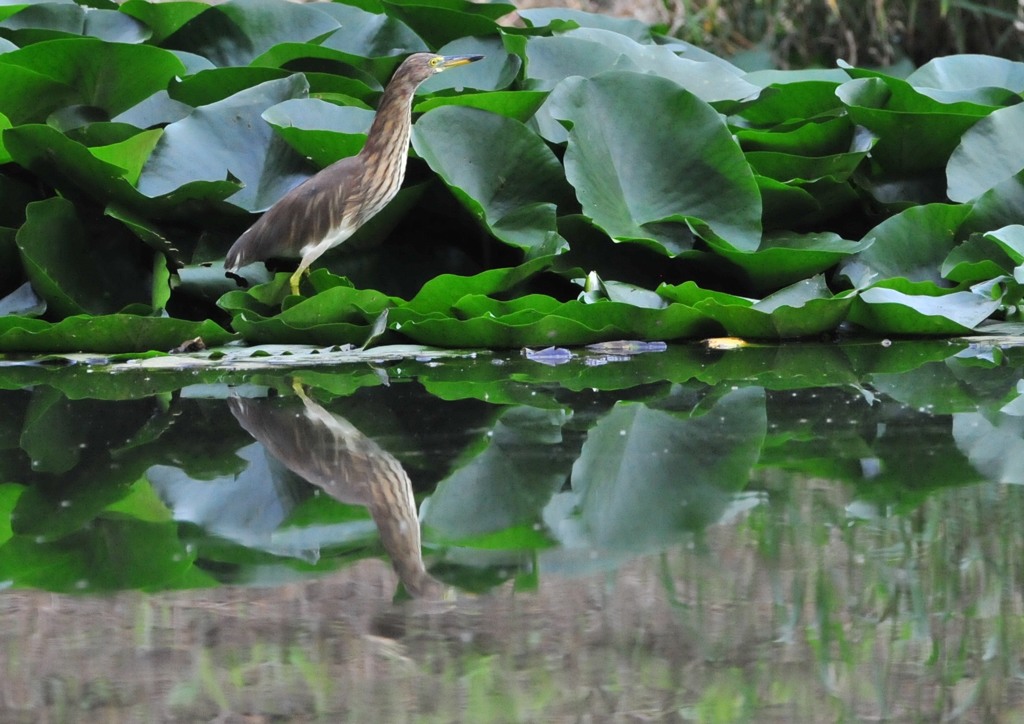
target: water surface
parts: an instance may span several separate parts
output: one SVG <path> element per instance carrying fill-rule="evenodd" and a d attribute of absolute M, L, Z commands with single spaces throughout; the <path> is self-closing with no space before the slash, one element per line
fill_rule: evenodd
<path fill-rule="evenodd" d="M 154 368 L 34 364 L 0 365 L 0 583 L 0 720 L 73 720 L 499 721 L 594 718 L 712 721 L 930 720 L 1009 721 L 1023 715 L 1021 562 L 1024 554 L 1024 354 L 1012 345 L 938 341 L 759 347 L 713 353 L 695 345 L 634 354 L 630 348 L 568 354 L 482 354 L 452 359 L 417 358 L 339 367 Z"/>

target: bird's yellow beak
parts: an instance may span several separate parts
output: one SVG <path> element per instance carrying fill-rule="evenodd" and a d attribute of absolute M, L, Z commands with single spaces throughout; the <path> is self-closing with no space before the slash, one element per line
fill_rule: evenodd
<path fill-rule="evenodd" d="M 441 61 L 435 66 L 438 72 L 451 68 L 475 62 L 482 59 L 484 55 L 460 55 L 458 56 L 442 56 Z"/>

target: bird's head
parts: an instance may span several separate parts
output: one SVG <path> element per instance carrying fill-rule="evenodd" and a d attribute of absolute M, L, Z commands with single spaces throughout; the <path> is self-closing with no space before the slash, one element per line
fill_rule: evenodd
<path fill-rule="evenodd" d="M 417 53 L 410 56 L 404 61 L 396 72 L 395 77 L 401 76 L 417 84 L 436 74 L 451 68 L 474 62 L 482 59 L 483 55 L 459 55 L 447 56 L 428 53 Z"/>

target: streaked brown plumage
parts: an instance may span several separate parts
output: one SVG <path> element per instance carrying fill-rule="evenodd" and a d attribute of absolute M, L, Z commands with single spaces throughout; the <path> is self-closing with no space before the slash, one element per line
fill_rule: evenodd
<path fill-rule="evenodd" d="M 231 277 L 242 267 L 255 262 L 279 257 L 300 258 L 299 267 L 290 279 L 292 293 L 297 295 L 300 277 L 321 254 L 344 241 L 369 219 L 381 210 L 397 193 L 404 179 L 411 128 L 411 106 L 415 90 L 426 79 L 443 70 L 479 60 L 482 56 L 445 56 L 418 52 L 408 57 L 399 67 L 385 89 L 363 148 L 356 156 L 343 159 L 325 168 L 287 193 L 233 243 L 225 260 L 225 269 Z"/>
<path fill-rule="evenodd" d="M 366 506 L 378 528 L 381 542 L 399 578 L 411 596 L 437 600 L 449 595 L 448 589 L 427 572 L 422 557 L 420 527 L 410 479 L 399 461 L 343 418 L 328 411 L 309 397 L 298 383 L 293 386 L 302 404 L 297 404 L 294 398 L 262 399 L 228 398 L 229 408 L 244 429 L 263 445 L 268 452 L 285 466 L 332 497 L 346 504 Z"/>

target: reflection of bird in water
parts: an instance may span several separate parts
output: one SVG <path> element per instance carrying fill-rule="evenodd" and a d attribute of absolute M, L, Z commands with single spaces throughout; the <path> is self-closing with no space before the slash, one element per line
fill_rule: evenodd
<path fill-rule="evenodd" d="M 250 263 L 280 257 L 297 257 L 302 261 L 290 279 L 291 294 L 299 295 L 299 281 L 302 274 L 323 253 L 343 242 L 395 197 L 404 179 L 411 128 L 411 105 L 416 88 L 436 73 L 482 59 L 479 55 L 445 56 L 419 52 L 410 56 L 400 65 L 384 91 L 364 146 L 358 155 L 336 161 L 287 193 L 231 245 L 224 266 L 229 276 Z"/>
<path fill-rule="evenodd" d="M 303 406 L 281 404 L 282 400 L 230 398 L 229 407 L 239 423 L 277 459 L 289 469 L 342 503 L 366 506 L 378 528 L 382 544 L 407 591 L 413 596 L 434 599 L 445 597 L 446 588 L 427 573 L 422 559 L 420 529 L 410 478 L 397 460 L 344 419 L 329 412 L 306 395 L 299 384 L 295 388 Z"/>

